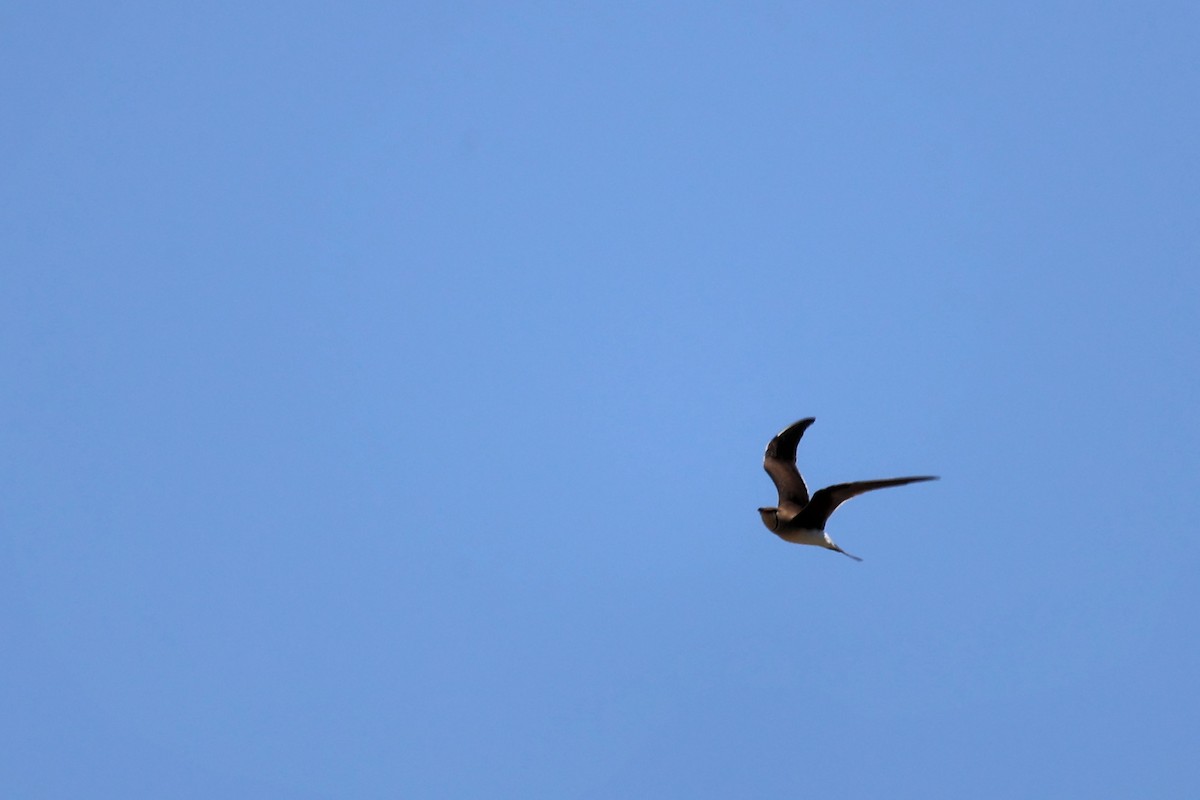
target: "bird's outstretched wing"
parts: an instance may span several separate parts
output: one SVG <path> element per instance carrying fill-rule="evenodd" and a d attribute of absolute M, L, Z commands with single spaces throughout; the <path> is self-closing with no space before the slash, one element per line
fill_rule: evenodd
<path fill-rule="evenodd" d="M 805 430 L 814 422 L 816 418 L 805 418 L 794 423 L 779 433 L 768 443 L 764 456 L 764 468 L 776 486 L 779 496 L 778 505 L 781 509 L 789 505 L 795 506 L 797 510 L 810 502 L 807 488 L 796 466 L 797 446 Z"/>
<path fill-rule="evenodd" d="M 844 502 L 858 495 L 874 490 L 937 479 L 937 476 L 913 476 L 897 478 L 851 482 L 826 487 L 814 493 L 808 506 L 803 510 L 803 514 L 816 529 L 823 529 L 825 523 L 836 508 Z"/>

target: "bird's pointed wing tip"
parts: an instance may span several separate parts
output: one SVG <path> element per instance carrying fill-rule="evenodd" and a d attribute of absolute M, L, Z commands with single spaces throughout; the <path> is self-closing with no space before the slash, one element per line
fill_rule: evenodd
<path fill-rule="evenodd" d="M 788 425 L 777 434 L 778 436 L 797 428 L 806 428 L 815 422 L 815 417 L 806 417 L 798 420 Z"/>

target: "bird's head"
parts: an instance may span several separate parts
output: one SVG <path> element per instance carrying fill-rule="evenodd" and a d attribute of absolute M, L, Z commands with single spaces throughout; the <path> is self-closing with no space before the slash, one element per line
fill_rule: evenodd
<path fill-rule="evenodd" d="M 765 526 L 774 532 L 778 526 L 778 512 L 780 510 L 776 507 L 760 507 L 758 511 Z"/>

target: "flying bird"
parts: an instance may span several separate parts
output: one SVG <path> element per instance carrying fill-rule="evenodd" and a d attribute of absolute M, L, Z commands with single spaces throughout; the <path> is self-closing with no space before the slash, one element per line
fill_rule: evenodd
<path fill-rule="evenodd" d="M 764 468 L 778 489 L 778 506 L 758 508 L 764 525 L 782 539 L 792 543 L 818 546 L 839 552 L 857 561 L 863 560 L 847 552 L 833 542 L 825 530 L 828 519 L 839 505 L 851 498 L 869 491 L 923 481 L 935 480 L 937 476 L 917 476 L 853 482 L 833 485 L 819 490 L 810 497 L 805 483 L 796 466 L 797 446 L 806 429 L 814 422 L 816 418 L 805 418 L 794 423 L 779 433 L 768 443 L 764 456 Z"/>

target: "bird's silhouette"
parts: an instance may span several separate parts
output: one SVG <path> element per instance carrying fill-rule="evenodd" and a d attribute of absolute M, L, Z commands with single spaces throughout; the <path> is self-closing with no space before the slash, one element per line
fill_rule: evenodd
<path fill-rule="evenodd" d="M 764 525 L 782 539 L 793 543 L 819 546 L 839 552 L 858 561 L 862 559 L 847 552 L 833 542 L 825 530 L 828 519 L 840 504 L 851 498 L 869 491 L 936 479 L 936 476 L 917 476 L 852 482 L 833 485 L 819 490 L 810 497 L 804 481 L 796 466 L 797 446 L 806 429 L 814 422 L 816 418 L 805 418 L 794 423 L 779 433 L 768 443 L 764 456 L 764 468 L 773 481 L 778 491 L 778 503 L 776 507 L 764 507 L 758 509 Z"/>

